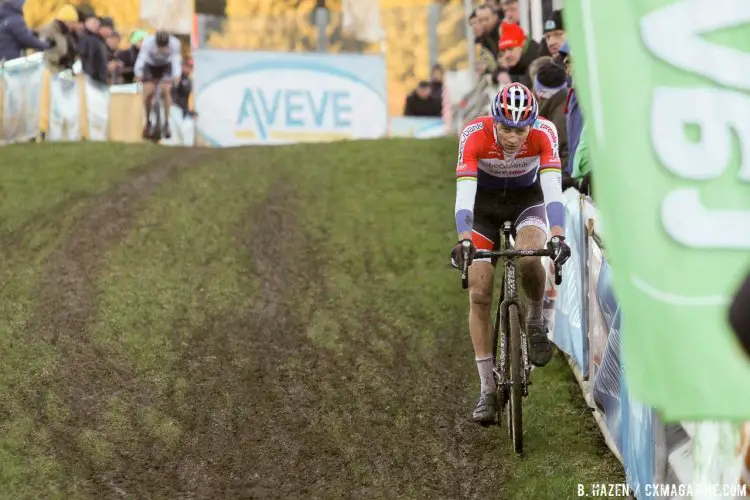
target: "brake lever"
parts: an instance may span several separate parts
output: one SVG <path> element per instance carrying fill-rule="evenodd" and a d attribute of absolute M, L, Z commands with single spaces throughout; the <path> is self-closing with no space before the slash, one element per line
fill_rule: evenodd
<path fill-rule="evenodd" d="M 554 265 L 555 275 L 555 283 L 557 286 L 561 285 L 562 281 L 562 266 L 558 265 L 555 261 Z"/>
<path fill-rule="evenodd" d="M 461 272 L 462 286 L 463 290 L 468 288 L 468 267 L 469 249 L 463 246 L 462 251 L 462 267 Z"/>

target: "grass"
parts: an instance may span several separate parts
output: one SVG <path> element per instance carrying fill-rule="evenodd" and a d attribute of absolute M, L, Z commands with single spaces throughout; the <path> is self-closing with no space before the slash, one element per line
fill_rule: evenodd
<path fill-rule="evenodd" d="M 129 221 L 101 255 L 92 253 L 87 285 L 72 289 L 86 314 L 67 342 L 54 343 L 34 327 L 49 314 L 47 286 L 78 277 L 56 276 L 50 264 L 89 212 L 121 195 L 110 188 L 182 153 L 168 148 L 101 144 L 7 146 L 13 160 L 0 166 L 0 254 L 7 256 L 0 295 L 5 321 L 0 324 L 0 498 L 201 497 L 267 497 L 470 498 L 573 498 L 579 483 L 623 482 L 622 468 L 609 453 L 563 359 L 537 371 L 525 408 L 527 456 L 514 457 L 504 428 L 479 429 L 466 422 L 477 393 L 476 373 L 466 325 L 466 297 L 446 256 L 455 237 L 452 219 L 454 140 L 387 140 L 211 151 L 134 202 Z M 92 242 L 103 235 L 92 228 Z"/>

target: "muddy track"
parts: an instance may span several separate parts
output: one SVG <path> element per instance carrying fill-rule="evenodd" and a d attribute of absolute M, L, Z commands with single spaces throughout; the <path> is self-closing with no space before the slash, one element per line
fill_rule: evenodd
<path fill-rule="evenodd" d="M 361 330 L 346 333 L 346 348 L 338 355 L 315 346 L 305 333 L 313 311 L 326 307 L 327 299 L 320 249 L 295 222 L 297 210 L 289 183 L 278 181 L 270 190 L 268 198 L 253 208 L 239 237 L 252 261 L 247 264 L 260 286 L 253 310 L 233 316 L 212 318 L 191 335 L 191 344 L 183 356 L 178 375 L 187 379 L 189 390 L 184 401 L 173 400 L 165 410 L 180 422 L 185 438 L 170 455 L 145 447 L 133 456 L 130 471 L 115 480 L 121 489 L 137 497 L 222 498 L 476 498 L 499 492 L 502 444 L 499 430 L 490 435 L 465 421 L 472 401 L 466 401 L 460 367 L 467 363 L 451 332 L 437 332 L 439 353 L 435 358 L 410 363 L 404 355 L 419 349 L 408 331 L 389 331 L 378 323 L 378 311 L 368 304 L 361 305 Z M 357 371 L 375 364 L 378 381 L 357 380 Z M 269 235 L 285 244 L 281 253 L 259 245 Z M 392 357 L 379 352 L 373 342 L 387 340 L 396 354 Z M 315 303 L 307 316 L 297 305 L 302 298 Z M 148 469 L 147 464 L 158 462 L 160 467 Z"/>
<path fill-rule="evenodd" d="M 201 159 L 190 152 L 170 166 L 159 166 L 102 197 L 73 231 L 68 242 L 48 260 L 36 332 L 55 342 L 62 353 L 59 388 L 71 413 L 64 425 L 52 425 L 53 451 L 83 483 L 82 492 L 92 498 L 462 498 L 497 497 L 502 486 L 501 461 L 507 443 L 499 430 L 479 430 L 465 420 L 473 402 L 466 399 L 467 338 L 456 339 L 457 324 L 435 332 L 437 352 L 433 357 L 422 355 L 414 333 L 381 322 L 377 305 L 362 303 L 354 330 L 342 333 L 346 343 L 337 354 L 315 345 L 305 333 L 314 311 L 329 308 L 321 247 L 295 222 L 299 211 L 291 183 L 281 179 L 270 188 L 267 198 L 254 205 L 236 234 L 248 257 L 247 268 L 259 286 L 253 309 L 213 318 L 196 327 L 172 377 L 186 380 L 187 393 L 166 394 L 133 376 L 126 361 L 110 351 L 102 354 L 87 336 L 99 265 L 105 252 L 128 232 L 133 206 L 180 167 Z M 183 433 L 171 447 L 149 435 L 139 420 L 138 409 L 149 406 L 172 418 Z M 127 436 L 116 436 L 103 418 L 103 404 L 115 394 L 130 412 Z M 84 428 L 101 435 L 113 445 L 114 453 L 99 462 L 80 440 Z M 284 244 L 280 253 L 261 245 L 270 236 Z M 377 347 L 385 341 L 393 349 L 391 354 Z M 313 307 L 299 307 L 304 300 Z"/>
<path fill-rule="evenodd" d="M 12 231 L 0 230 L 0 251 L 7 256 L 26 245 L 33 236 L 44 228 L 50 227 L 57 232 L 61 231 L 64 220 L 60 215 L 78 204 L 97 196 L 85 193 L 75 192 L 70 196 L 50 207 L 31 215 L 24 224 Z M 149 164 L 133 169 L 130 173 L 131 179 L 137 179 L 149 173 L 156 168 L 160 168 L 170 163 L 171 154 L 169 150 L 159 153 Z M 114 191 L 99 196 L 100 199 L 109 195 Z"/>
<path fill-rule="evenodd" d="M 89 210 L 75 225 L 63 245 L 45 260 L 45 271 L 38 293 L 38 309 L 29 326 L 29 333 L 42 338 L 56 346 L 60 355 L 58 370 L 49 379 L 50 385 L 57 388 L 68 411 L 67 421 L 50 423 L 51 443 L 50 451 L 67 465 L 72 476 L 88 475 L 88 482 L 83 485 L 85 490 L 98 479 L 89 475 L 96 468 L 91 464 L 82 462 L 80 433 L 83 428 L 99 432 L 105 425 L 98 416 L 108 397 L 123 391 L 134 392 L 135 381 L 124 360 L 105 355 L 88 337 L 88 324 L 95 301 L 96 285 L 100 267 L 108 249 L 117 244 L 128 233 L 136 205 L 181 169 L 197 164 L 209 152 L 204 150 L 175 148 L 168 156 L 160 156 L 151 164 L 139 170 L 136 176 L 99 196 L 92 204 Z M 38 412 L 40 423 L 47 423 L 44 413 L 44 399 L 41 395 Z"/>

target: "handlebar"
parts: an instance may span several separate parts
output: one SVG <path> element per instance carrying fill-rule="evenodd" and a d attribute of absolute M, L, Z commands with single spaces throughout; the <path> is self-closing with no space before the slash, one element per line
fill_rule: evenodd
<path fill-rule="evenodd" d="M 518 250 L 515 249 L 511 250 L 496 251 L 480 250 L 475 251 L 474 259 L 497 258 L 510 259 L 510 260 L 522 257 L 554 257 L 554 252 L 549 249 L 538 249 Z M 463 259 L 463 266 L 461 270 L 462 288 L 467 290 L 468 286 L 468 248 L 465 248 L 461 250 L 464 252 Z M 555 284 L 560 285 L 562 281 L 562 266 L 553 261 L 555 272 Z"/>

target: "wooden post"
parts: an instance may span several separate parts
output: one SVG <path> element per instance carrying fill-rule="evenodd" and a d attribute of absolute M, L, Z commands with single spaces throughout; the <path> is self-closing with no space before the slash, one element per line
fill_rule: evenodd
<path fill-rule="evenodd" d="M 80 134 L 81 140 L 89 139 L 88 107 L 86 96 L 86 75 L 82 73 L 76 76 L 76 80 L 78 84 L 79 98 L 79 118 Z"/>

